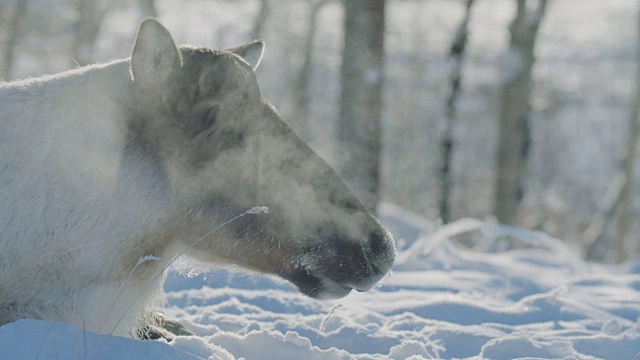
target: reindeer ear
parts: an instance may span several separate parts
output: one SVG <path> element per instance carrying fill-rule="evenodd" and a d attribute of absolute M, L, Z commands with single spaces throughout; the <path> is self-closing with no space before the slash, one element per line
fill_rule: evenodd
<path fill-rule="evenodd" d="M 179 68 L 182 64 L 182 60 L 178 49 L 167 29 L 156 20 L 150 18 L 143 21 L 139 28 L 131 57 L 130 68 L 131 77 L 134 82 L 138 83 L 144 87 L 150 87 L 161 84 L 167 80 L 172 70 Z"/>
<path fill-rule="evenodd" d="M 259 40 L 255 40 L 249 43 L 233 48 L 225 50 L 231 52 L 232 52 L 241 57 L 246 61 L 247 61 L 254 71 L 259 67 L 264 51 L 265 45 L 263 41 Z"/>

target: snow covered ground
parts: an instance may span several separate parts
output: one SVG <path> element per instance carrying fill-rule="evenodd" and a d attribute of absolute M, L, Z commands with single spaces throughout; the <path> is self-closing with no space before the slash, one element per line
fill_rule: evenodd
<path fill-rule="evenodd" d="M 440 358 L 487 359 L 539 358 L 590 359 L 633 359 L 640 351 L 640 262 L 613 267 L 584 263 L 560 241 L 543 234 L 467 219 L 433 230 L 429 222 L 391 205 L 381 206 L 381 218 L 398 238 L 399 258 L 392 275 L 379 286 L 366 293 L 354 293 L 343 299 L 323 302 L 307 298 L 285 282 L 272 277 L 249 275 L 223 270 L 189 278 L 171 272 L 166 282 L 167 302 L 163 312 L 179 320 L 197 336 L 179 337 L 167 344 L 159 341 L 143 341 L 95 335 L 63 324 L 26 320 L 0 327 L 0 359 L 354 359 L 425 359 Z"/>
<path fill-rule="evenodd" d="M 333 302 L 320 302 L 301 295 L 290 284 L 272 277 L 242 275 L 227 269 L 189 278 L 171 272 L 165 285 L 168 300 L 163 311 L 189 328 L 197 336 L 179 337 L 170 343 L 99 336 L 58 323 L 26 320 L 0 327 L 0 359 L 418 359 L 422 358 L 505 359 L 521 358 L 634 359 L 640 351 L 640 262 L 608 266 L 585 263 L 562 241 L 537 233 L 465 219 L 443 228 L 388 204 L 382 207 L 380 216 L 396 237 L 399 253 L 397 266 L 380 287 Z M 628 0 L 588 1 L 555 0 L 540 38 L 537 78 L 536 107 L 548 106 L 533 131 L 559 149 L 544 145 L 551 155 L 538 154 L 540 164 L 557 166 L 559 173 L 555 200 L 562 202 L 565 196 L 590 199 L 577 190 L 598 183 L 593 193 L 600 194 L 609 182 L 620 137 L 625 127 L 627 104 L 635 61 L 632 44 L 637 3 Z M 396 159 L 429 154 L 442 115 L 448 70 L 444 58 L 463 3 L 442 0 L 425 2 L 396 2 L 389 15 L 388 95 L 400 99 L 408 98 L 402 91 L 430 95 L 416 98 L 430 115 L 414 132 L 407 131 L 406 121 L 386 121 L 387 137 L 403 139 L 398 155 L 387 160 L 397 188 L 427 210 L 428 202 L 414 188 L 431 192 L 428 164 L 395 163 Z M 457 172 L 474 170 L 460 186 L 457 203 L 464 203 L 472 214 L 482 214 L 490 197 L 471 185 L 492 179 L 488 164 L 493 136 L 495 81 L 499 74 L 496 60 L 504 51 L 511 12 L 499 5 L 510 1 L 489 0 L 478 3 L 472 23 L 473 30 L 458 132 L 462 141 Z M 236 45 L 246 40 L 257 2 L 217 1 L 215 7 L 206 1 L 175 2 L 159 1 L 160 18 L 179 41 L 219 47 Z M 314 119 L 328 135 L 334 107 L 324 105 L 336 103 L 341 21 L 337 3 L 328 5 L 321 20 L 325 22 L 317 43 Z M 289 58 L 291 37 L 271 38 L 267 32 L 268 49 L 259 78 L 265 94 L 286 111 L 287 86 Z M 96 50 L 100 60 L 128 56 L 138 19 L 127 9 L 108 18 Z M 420 63 L 429 66 L 425 76 L 415 78 L 419 91 L 406 87 L 407 78 L 390 76 L 397 70 L 414 77 L 414 72 L 406 72 L 409 50 L 423 42 L 427 45 Z M 18 76 L 26 76 L 33 67 L 43 72 L 55 72 L 68 67 L 67 53 L 63 61 L 21 59 Z M 398 114 L 405 103 L 388 101 L 386 113 Z M 275 24 L 287 28 L 305 23 L 303 15 L 296 22 L 282 21 Z M 565 214 L 575 214 L 585 206 L 566 206 Z M 575 226 L 560 216 L 555 220 L 565 228 Z M 415 14 L 413 27 L 407 26 L 406 13 Z M 271 33 L 285 33 L 272 24 Z"/>

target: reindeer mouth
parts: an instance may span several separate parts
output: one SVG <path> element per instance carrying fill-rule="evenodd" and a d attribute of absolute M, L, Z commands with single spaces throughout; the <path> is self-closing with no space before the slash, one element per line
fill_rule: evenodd
<path fill-rule="evenodd" d="M 299 290 L 306 295 L 313 298 L 324 300 L 341 298 L 347 296 L 353 289 L 352 287 L 344 284 L 341 284 L 324 276 L 318 276 L 311 274 L 306 268 L 300 268 L 291 271 L 284 277 L 298 287 Z M 361 292 L 365 290 L 357 290 Z"/>
<path fill-rule="evenodd" d="M 391 238 L 384 232 L 380 237 L 372 236 L 369 243 L 345 240 L 335 237 L 318 245 L 308 248 L 300 255 L 294 256 L 288 259 L 288 266 L 281 276 L 296 285 L 301 292 L 313 298 L 322 299 L 335 299 L 345 297 L 353 290 L 361 292 L 369 290 L 390 271 L 395 255 L 395 250 Z"/>

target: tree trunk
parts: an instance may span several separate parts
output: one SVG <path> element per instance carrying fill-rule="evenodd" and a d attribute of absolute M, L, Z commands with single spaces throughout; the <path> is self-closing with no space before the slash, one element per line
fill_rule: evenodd
<path fill-rule="evenodd" d="M 78 0 L 78 18 L 74 26 L 74 38 L 72 60 L 78 65 L 83 66 L 93 62 L 94 43 L 97 37 L 106 10 L 99 8 L 98 0 Z"/>
<path fill-rule="evenodd" d="M 251 39 L 257 39 L 261 38 L 263 33 L 266 22 L 270 12 L 270 8 L 267 0 L 260 0 L 260 8 L 255 18 L 254 22 L 254 26 L 251 32 Z"/>
<path fill-rule="evenodd" d="M 15 5 L 13 14 L 6 29 L 7 33 L 7 39 L 4 48 L 4 53 L 0 70 L 0 79 L 10 80 L 13 70 L 15 55 L 15 50 L 20 34 L 20 22 L 25 13 L 26 13 L 28 1 L 26 0 L 17 0 Z"/>
<path fill-rule="evenodd" d="M 368 209 L 374 211 L 379 199 L 379 179 L 380 169 L 382 94 L 384 51 L 384 32 L 385 0 L 350 0 L 344 2 L 345 12 L 345 35 L 341 76 L 342 74 L 340 113 L 338 124 L 338 156 L 341 163 L 339 167 L 341 174 L 354 189 Z"/>
<path fill-rule="evenodd" d="M 527 10 L 527 0 L 518 0 L 516 16 L 511 26 L 511 41 L 503 75 L 503 82 L 501 92 L 501 102 L 500 125 L 498 144 L 496 185 L 495 190 L 495 214 L 501 223 L 510 224 L 516 224 L 518 209 L 524 194 L 524 176 L 527 168 L 530 140 L 529 110 L 530 110 L 529 100 L 532 72 L 535 59 L 534 51 L 538 30 L 546 9 L 547 0 L 538 0 L 538 6 L 533 10 Z"/>
<path fill-rule="evenodd" d="M 602 261 L 603 257 L 600 253 L 600 249 L 605 238 L 605 234 L 613 218 L 623 199 L 623 190 L 627 180 L 622 173 L 615 176 L 606 191 L 599 204 L 598 209 L 591 219 L 587 228 L 582 235 L 583 241 L 582 247 L 584 256 L 587 260 L 594 261 Z"/>
<path fill-rule="evenodd" d="M 451 196 L 452 179 L 451 168 L 454 146 L 453 131 L 456 112 L 456 103 L 460 91 L 462 71 L 463 66 L 468 34 L 468 27 L 471 10 L 474 0 L 467 0 L 465 14 L 463 20 L 458 28 L 450 50 L 450 55 L 454 62 L 454 68 L 451 75 L 450 93 L 446 105 L 446 120 L 444 132 L 440 142 L 441 161 L 440 176 L 439 209 L 441 221 L 445 224 L 451 220 L 449 204 L 449 200 Z"/>
<path fill-rule="evenodd" d="M 310 82 L 312 71 L 312 61 L 317 21 L 317 16 L 320 10 L 328 1 L 326 0 L 312 1 L 308 21 L 308 26 L 303 48 L 303 61 L 297 75 L 294 87 L 293 102 L 293 115 L 294 119 L 300 126 L 303 139 L 309 139 L 308 129 L 310 98 L 309 92 L 310 88 Z"/>
<path fill-rule="evenodd" d="M 615 247 L 615 258 L 617 262 L 622 262 L 628 259 L 626 244 L 626 240 L 629 235 L 633 224 L 631 210 L 634 194 L 633 190 L 634 188 L 635 167 L 636 161 L 638 137 L 640 134 L 640 64 L 636 72 L 636 86 L 629 122 L 628 138 L 625 151 L 625 157 L 623 167 L 625 181 L 621 191 L 621 199 L 618 211 L 617 224 L 617 239 Z M 640 39 L 640 20 L 638 26 L 638 39 Z M 638 54 L 640 57 L 640 41 L 638 41 L 639 46 Z"/>
<path fill-rule="evenodd" d="M 155 5 L 155 0 L 138 0 L 138 12 L 141 18 L 144 19 L 150 17 L 156 18 L 158 15 Z"/>

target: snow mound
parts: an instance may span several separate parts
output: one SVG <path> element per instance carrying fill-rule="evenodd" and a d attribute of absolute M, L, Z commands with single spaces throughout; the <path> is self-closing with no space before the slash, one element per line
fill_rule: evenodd
<path fill-rule="evenodd" d="M 200 358 L 187 352 L 181 351 L 160 341 L 141 341 L 113 336 L 99 335 L 84 331 L 65 324 L 32 320 L 20 320 L 0 327 L 0 351 L 3 359 L 97 359 L 101 358 L 116 359 L 155 359 L 192 360 Z M 218 348 L 218 353 L 225 355 L 225 351 Z M 216 355 L 213 351 L 209 354 L 213 360 Z M 218 356 L 219 359 L 231 359 L 234 357 L 222 357 Z"/>

